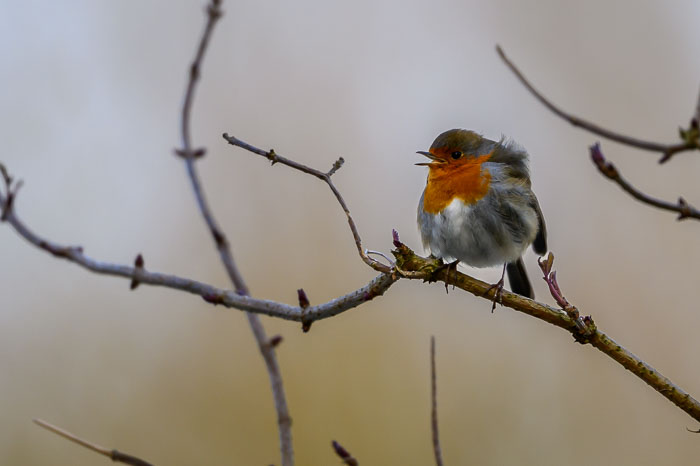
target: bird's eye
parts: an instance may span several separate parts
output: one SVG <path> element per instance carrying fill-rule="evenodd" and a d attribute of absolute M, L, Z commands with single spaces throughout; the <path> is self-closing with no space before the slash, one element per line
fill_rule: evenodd
<path fill-rule="evenodd" d="M 462 155 L 462 152 L 460 151 L 454 151 L 453 153 L 452 151 L 451 157 L 455 160 L 459 159 Z"/>

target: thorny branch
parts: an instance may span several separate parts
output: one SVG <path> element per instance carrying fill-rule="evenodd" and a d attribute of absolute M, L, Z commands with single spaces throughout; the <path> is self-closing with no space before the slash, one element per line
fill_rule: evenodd
<path fill-rule="evenodd" d="M 60 436 L 84 447 L 95 452 L 103 455 L 109 458 L 114 462 L 135 466 L 152 466 L 152 464 L 135 456 L 121 452 L 115 449 L 109 449 L 101 446 L 79 437 L 67 431 L 40 419 L 34 419 L 33 422 L 42 427 Z"/>
<path fill-rule="evenodd" d="M 238 294 L 242 296 L 249 296 L 249 290 L 234 261 L 229 243 L 217 223 L 207 202 L 194 164 L 195 159 L 204 155 L 204 149 L 193 150 L 190 135 L 190 115 L 196 84 L 200 75 L 201 64 L 214 27 L 217 21 L 223 14 L 220 0 L 212 0 L 207 7 L 207 20 L 194 61 L 192 62 L 182 110 L 181 127 L 183 148 L 175 152 L 183 157 L 199 209 L 211 233 L 223 264 Z M 248 321 L 266 365 L 274 400 L 277 419 L 281 460 L 282 466 L 293 466 L 294 460 L 291 427 L 291 419 L 285 395 L 281 373 L 275 352 L 276 345 L 270 344 L 264 328 L 258 316 L 252 313 L 247 313 Z"/>
<path fill-rule="evenodd" d="M 674 204 L 669 202 L 652 197 L 640 191 L 633 186 L 622 176 L 618 170 L 612 163 L 607 161 L 602 152 L 598 142 L 590 147 L 591 158 L 597 167 L 600 173 L 620 186 L 626 192 L 636 199 L 643 203 L 662 209 L 678 213 L 677 219 L 681 220 L 689 218 L 700 220 L 700 211 L 688 204 L 683 197 L 679 197 L 678 202 Z"/>
<path fill-rule="evenodd" d="M 542 94 L 534 88 L 521 72 L 507 57 L 501 47 L 497 45 L 496 49 L 500 57 L 526 88 L 546 107 L 554 113 L 574 126 L 582 128 L 590 132 L 611 140 L 630 146 L 649 151 L 663 153 L 659 163 L 667 162 L 674 154 L 685 151 L 700 149 L 700 141 L 697 128 L 700 111 L 697 110 L 688 130 L 681 130 L 681 138 L 684 142 L 673 144 L 664 144 L 647 141 L 621 134 L 607 129 L 568 113 L 556 106 Z M 697 107 L 700 108 L 700 95 Z"/>

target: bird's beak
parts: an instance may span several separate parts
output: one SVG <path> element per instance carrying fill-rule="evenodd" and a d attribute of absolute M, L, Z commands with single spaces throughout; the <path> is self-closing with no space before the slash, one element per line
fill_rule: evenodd
<path fill-rule="evenodd" d="M 442 160 L 441 160 L 431 153 L 426 151 L 417 151 L 416 153 L 423 155 L 429 158 L 432 162 L 429 162 L 417 163 L 414 165 L 421 166 L 429 166 L 433 163 L 442 163 Z"/>

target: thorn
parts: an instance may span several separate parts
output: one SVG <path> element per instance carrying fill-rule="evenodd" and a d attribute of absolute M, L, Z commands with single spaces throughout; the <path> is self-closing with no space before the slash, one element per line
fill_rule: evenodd
<path fill-rule="evenodd" d="M 218 248 L 226 248 L 227 246 L 227 241 L 225 236 L 218 228 L 214 228 L 213 230 L 212 228 L 212 234 L 216 244 Z"/>
<path fill-rule="evenodd" d="M 134 262 L 135 269 L 134 276 L 132 279 L 130 286 L 130 290 L 134 290 L 139 286 L 140 282 L 136 277 L 137 274 L 144 269 L 144 261 L 143 257 L 141 253 L 139 253 L 136 258 Z"/>
<path fill-rule="evenodd" d="M 313 321 L 302 319 L 302 329 L 303 333 L 308 333 L 310 329 L 313 322 Z"/>
<path fill-rule="evenodd" d="M 180 157 L 184 159 L 198 159 L 202 157 L 206 154 L 206 148 L 200 148 L 189 151 L 185 149 L 174 149 L 175 154 Z"/>
<path fill-rule="evenodd" d="M 222 304 L 223 302 L 223 298 L 221 295 L 215 294 L 205 294 L 201 297 L 207 302 L 215 305 Z"/>
<path fill-rule="evenodd" d="M 302 309 L 305 309 L 309 307 L 310 303 L 308 298 L 303 288 L 301 288 L 297 290 L 299 305 Z"/>
<path fill-rule="evenodd" d="M 680 212 L 677 218 L 679 221 L 690 217 L 691 215 L 691 209 L 689 205 L 686 200 L 682 197 L 679 197 L 678 201 L 679 209 L 680 207 Z"/>
<path fill-rule="evenodd" d="M 268 340 L 268 345 L 273 348 L 277 347 L 283 340 L 283 337 L 280 335 L 275 335 Z"/>
<path fill-rule="evenodd" d="M 600 144 L 601 143 L 597 142 L 591 146 L 590 147 L 591 158 L 595 164 L 600 166 L 600 165 L 605 163 L 605 158 L 600 148 Z"/>
<path fill-rule="evenodd" d="M 332 447 L 337 455 L 343 460 L 343 463 L 349 466 L 358 466 L 358 461 L 354 458 L 352 456 L 344 447 L 337 442 L 338 441 L 332 440 Z"/>

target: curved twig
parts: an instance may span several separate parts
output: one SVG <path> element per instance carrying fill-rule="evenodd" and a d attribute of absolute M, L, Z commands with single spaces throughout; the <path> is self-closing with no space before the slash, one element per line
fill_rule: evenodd
<path fill-rule="evenodd" d="M 391 267 L 388 266 L 371 258 L 362 247 L 361 239 L 355 223 L 345 202 L 342 196 L 330 178 L 340 167 L 344 161 L 342 158 L 335 162 L 330 171 L 326 172 L 320 171 L 279 155 L 273 150 L 265 151 L 249 144 L 233 136 L 229 136 L 228 133 L 224 133 L 222 137 L 232 145 L 237 146 L 255 154 L 260 155 L 270 160 L 272 165 L 279 163 L 290 167 L 302 172 L 313 176 L 325 182 L 329 187 L 333 193 L 345 214 L 359 254 L 361 258 L 364 262 L 375 270 L 386 273 L 391 272 Z"/>
<path fill-rule="evenodd" d="M 574 126 L 582 128 L 590 132 L 611 140 L 630 146 L 649 151 L 658 152 L 664 154 L 659 162 L 665 162 L 672 156 L 677 153 L 700 148 L 697 141 L 685 141 L 681 143 L 673 144 L 664 144 L 643 140 L 618 133 L 599 126 L 594 123 L 584 120 L 568 113 L 556 106 L 537 90 L 530 83 L 519 70 L 507 57 L 501 47 L 497 45 L 496 49 L 500 57 L 521 82 L 530 92 L 534 96 L 546 107 L 554 113 Z"/>
<path fill-rule="evenodd" d="M 683 197 L 679 197 L 678 203 L 672 203 L 652 197 L 644 193 L 637 189 L 624 179 L 614 165 L 606 160 L 601 150 L 598 142 L 590 147 L 591 158 L 599 170 L 603 175 L 617 184 L 626 192 L 636 199 L 643 203 L 665 210 L 678 213 L 677 219 L 681 220 L 689 218 L 700 220 L 700 210 L 693 207 L 686 202 Z"/>

